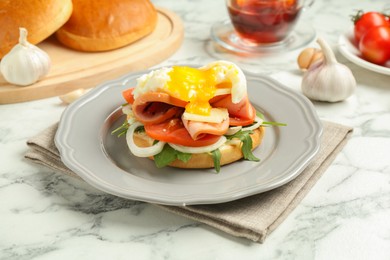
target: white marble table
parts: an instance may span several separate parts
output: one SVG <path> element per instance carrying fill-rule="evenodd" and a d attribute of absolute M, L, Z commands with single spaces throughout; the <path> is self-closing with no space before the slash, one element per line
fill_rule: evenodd
<path fill-rule="evenodd" d="M 124 200 L 101 192 L 82 182 L 25 161 L 23 155 L 27 149 L 26 140 L 57 121 L 65 108 L 57 98 L 0 106 L 0 259 L 260 259 L 390 259 L 390 77 L 366 70 L 350 63 L 336 51 L 337 58 L 352 69 L 358 83 L 358 88 L 354 96 L 343 102 L 335 104 L 314 103 L 320 118 L 355 127 L 352 138 L 321 179 L 288 218 L 261 244 L 230 236 L 209 227 L 166 212 L 144 203 Z M 179 14 L 185 24 L 185 39 L 180 49 L 160 66 L 182 63 L 202 64 L 222 57 L 210 47 L 210 25 L 227 17 L 224 1 L 154 0 L 155 5 L 168 8 Z M 351 27 L 349 16 L 355 9 L 378 10 L 383 7 L 385 1 L 317 0 L 314 5 L 303 14 L 303 21 L 310 25 L 336 49 L 339 35 Z M 266 73 L 299 92 L 301 76 L 295 62 L 297 51 L 266 59 L 233 59 L 245 69 L 258 73 Z"/>

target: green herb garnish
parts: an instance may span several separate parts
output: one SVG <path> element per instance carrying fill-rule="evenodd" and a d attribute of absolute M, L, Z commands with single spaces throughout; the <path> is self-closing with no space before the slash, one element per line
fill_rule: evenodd
<path fill-rule="evenodd" d="M 182 161 L 184 162 L 188 162 L 193 154 L 185 153 L 181 152 L 174 149 L 170 146 L 168 145 L 164 145 L 164 147 L 162 151 L 156 155 L 154 156 L 154 160 L 155 164 L 159 169 L 168 165 L 172 162 L 177 159 Z"/>
<path fill-rule="evenodd" d="M 241 130 L 236 133 L 232 135 L 226 137 L 230 140 L 236 138 L 242 141 L 242 145 L 241 149 L 243 154 L 244 159 L 252 161 L 260 161 L 260 159 L 255 156 L 254 155 L 252 152 L 252 145 L 253 145 L 251 136 L 249 135 L 253 133 L 253 131 L 241 131 Z"/>
<path fill-rule="evenodd" d="M 144 126 L 140 126 L 135 129 L 135 133 L 141 133 L 145 132 L 145 130 Z"/>
<path fill-rule="evenodd" d="M 287 126 L 287 125 L 286 123 L 274 122 L 267 121 L 263 121 L 262 123 L 263 125 L 278 126 Z"/>
<path fill-rule="evenodd" d="M 127 120 L 125 120 L 122 125 L 115 129 L 111 132 L 112 135 L 116 134 L 118 138 L 126 134 L 128 129 L 130 125 Z M 136 133 L 140 133 L 145 132 L 144 126 L 138 126 L 135 131 Z"/>
<path fill-rule="evenodd" d="M 119 137 L 126 134 L 128 129 L 130 125 L 127 120 L 125 120 L 122 125 L 115 129 L 111 132 L 112 135 L 116 134 L 117 136 L 118 137 Z"/>
<path fill-rule="evenodd" d="M 221 157 L 221 153 L 219 149 L 215 149 L 217 150 L 210 151 L 212 152 L 210 153 L 213 159 L 214 164 L 214 168 L 218 174 L 220 171 L 220 167 L 221 167 L 220 163 Z"/>
<path fill-rule="evenodd" d="M 256 110 L 256 115 L 263 120 L 262 125 L 278 126 L 287 126 L 287 124 L 286 123 L 276 122 L 268 121 L 264 121 L 265 117 L 264 116 L 261 112 L 257 111 Z"/>

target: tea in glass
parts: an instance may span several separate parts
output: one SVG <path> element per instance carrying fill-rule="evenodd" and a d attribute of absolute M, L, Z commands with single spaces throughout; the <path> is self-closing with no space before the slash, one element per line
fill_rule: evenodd
<path fill-rule="evenodd" d="M 237 34 L 244 42 L 255 45 L 260 44 L 271 44 L 281 42 L 290 34 L 298 20 L 302 9 L 302 4 L 300 0 L 227 0 L 227 7 L 232 24 Z"/>

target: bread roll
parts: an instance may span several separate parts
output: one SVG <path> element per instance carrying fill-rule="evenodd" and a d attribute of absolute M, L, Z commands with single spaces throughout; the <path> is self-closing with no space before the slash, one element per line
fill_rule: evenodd
<path fill-rule="evenodd" d="M 57 39 L 64 45 L 76 50 L 93 52 L 110 50 L 125 46 L 147 35 L 153 31 L 157 22 L 157 11 L 149 0 L 73 0 L 73 12 L 67 23 L 56 32 Z"/>
<path fill-rule="evenodd" d="M 48 0 L 44 1 L 40 0 L 8 0 L 6 1 L 0 1 L 0 23 L 1 27 L 0 32 L 0 59 L 12 49 L 19 41 L 19 28 L 22 27 L 26 28 L 28 32 L 28 41 L 33 44 L 36 44 L 42 41 L 51 35 L 63 25 L 70 18 L 72 11 L 72 0 Z"/>
<path fill-rule="evenodd" d="M 169 166 L 180 168 L 194 169 L 197 168 L 214 168 L 214 164 L 213 159 L 211 155 L 207 153 L 201 153 L 199 154 L 192 154 L 191 158 L 188 162 L 184 162 L 180 160 L 176 160 L 169 164 Z M 220 165 L 224 165 L 240 160 L 243 156 L 241 149 L 241 145 L 224 144 L 220 149 L 221 154 L 221 158 Z M 147 147 L 153 145 L 153 140 L 147 136 L 145 132 L 138 133 L 136 132 L 133 136 L 135 144 L 140 147 Z M 260 145 L 264 137 L 265 129 L 262 125 L 259 128 L 255 129 L 251 135 L 252 141 L 252 150 Z"/>

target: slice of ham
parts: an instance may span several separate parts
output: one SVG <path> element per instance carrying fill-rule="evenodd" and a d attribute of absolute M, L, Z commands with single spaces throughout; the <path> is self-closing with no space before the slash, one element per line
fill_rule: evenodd
<path fill-rule="evenodd" d="M 246 95 L 238 104 L 233 103 L 231 99 L 231 95 L 225 95 L 223 96 L 219 96 L 210 101 L 211 107 L 220 108 L 227 108 L 229 113 L 229 124 L 232 126 L 243 126 L 252 124 L 254 122 L 256 115 L 256 111 L 250 102 Z"/>
<path fill-rule="evenodd" d="M 201 122 L 190 120 L 186 120 L 182 119 L 183 124 L 193 139 L 196 140 L 201 138 L 207 134 L 218 135 L 222 135 L 226 133 L 230 125 L 233 126 L 239 126 L 248 125 L 253 123 L 256 115 L 256 111 L 250 103 L 248 98 L 246 95 L 239 103 L 235 104 L 231 101 L 231 95 L 224 95 L 213 99 L 211 102 L 212 107 L 221 108 L 227 108 L 229 113 L 229 120 L 224 120 L 220 123 L 215 123 Z M 162 123 L 172 118 L 179 118 L 183 113 L 187 102 L 172 97 L 165 93 L 159 92 L 148 92 L 143 94 L 133 101 L 132 108 L 135 118 L 145 125 L 150 125 Z"/>
<path fill-rule="evenodd" d="M 192 138 L 192 139 L 196 140 L 202 138 L 204 135 L 209 134 L 216 135 L 220 136 L 225 134 L 227 131 L 229 127 L 229 120 L 224 120 L 220 123 L 199 122 L 199 121 L 188 120 L 182 119 L 183 124 L 184 126 L 187 130 Z"/>
<path fill-rule="evenodd" d="M 172 97 L 165 93 L 157 92 L 148 92 L 140 96 L 133 102 L 132 107 L 133 112 L 136 119 L 145 125 L 152 124 L 157 124 L 165 121 L 171 118 L 181 116 L 184 110 L 184 108 L 187 102 Z"/>

